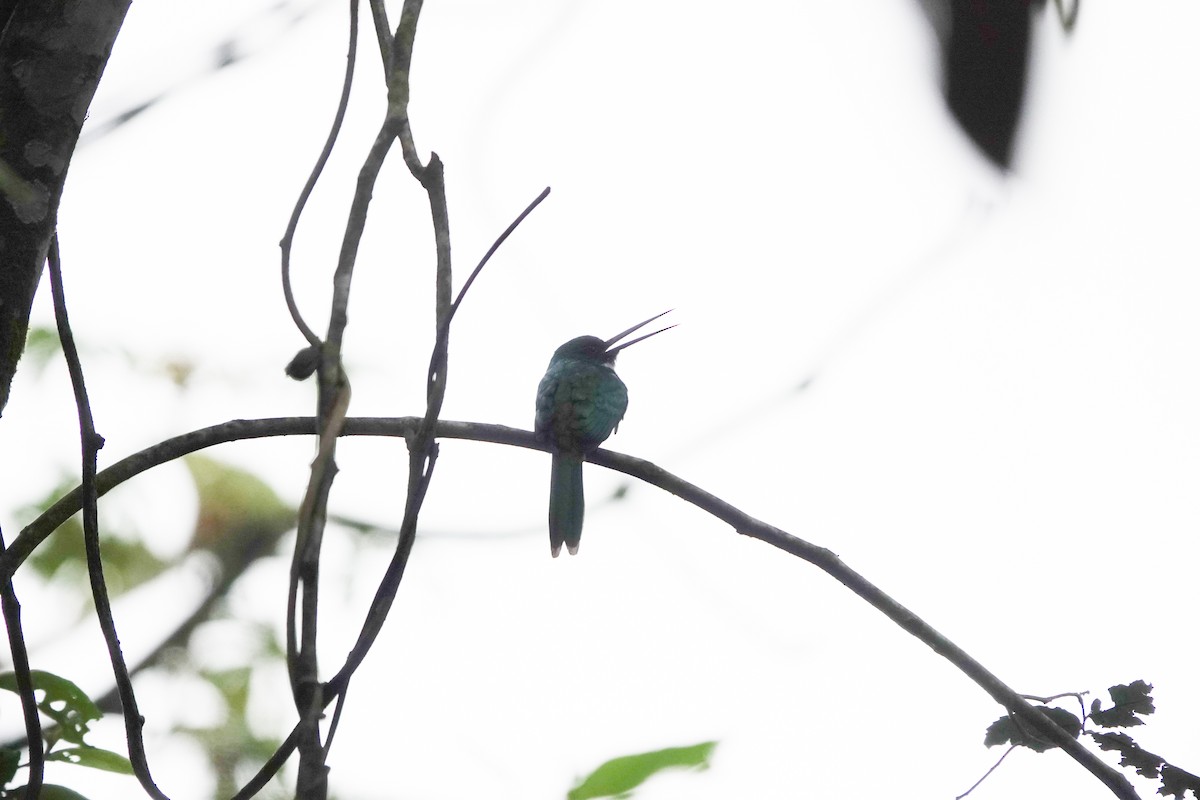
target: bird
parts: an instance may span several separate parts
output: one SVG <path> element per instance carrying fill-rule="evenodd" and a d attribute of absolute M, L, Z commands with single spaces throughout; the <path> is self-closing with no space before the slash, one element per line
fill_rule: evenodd
<path fill-rule="evenodd" d="M 577 553 L 581 537 L 584 511 L 582 461 L 614 432 L 623 418 L 628 405 L 628 389 L 615 372 L 614 366 L 618 351 L 676 326 L 672 325 L 620 345 L 617 341 L 670 312 L 665 311 L 635 325 L 606 341 L 595 336 L 582 336 L 571 339 L 556 349 L 539 384 L 536 397 L 535 430 L 538 439 L 549 444 L 552 460 L 548 522 L 552 557 L 558 557 L 564 543 L 572 556 Z"/>

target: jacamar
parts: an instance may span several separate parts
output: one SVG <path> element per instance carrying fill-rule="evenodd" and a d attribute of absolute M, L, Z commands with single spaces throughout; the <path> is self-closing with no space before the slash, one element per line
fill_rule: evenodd
<path fill-rule="evenodd" d="M 593 336 L 580 336 L 558 346 L 537 389 L 535 427 L 538 438 L 551 444 L 552 466 L 549 508 L 549 530 L 552 556 L 557 557 L 564 543 L 572 556 L 577 553 L 582 531 L 584 504 L 582 461 L 615 431 L 627 408 L 628 394 L 626 386 L 615 373 L 614 366 L 618 351 L 675 326 L 667 327 L 617 346 L 618 341 L 669 312 L 662 312 L 606 340 Z"/>

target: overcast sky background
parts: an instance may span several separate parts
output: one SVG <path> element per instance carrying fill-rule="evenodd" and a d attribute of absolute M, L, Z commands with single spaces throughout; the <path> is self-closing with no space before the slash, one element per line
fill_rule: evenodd
<path fill-rule="evenodd" d="M 776 526 L 828 548 L 965 649 L 1016 690 L 1041 695 L 1150 680 L 1159 710 L 1134 738 L 1185 769 L 1200 770 L 1194 640 L 1200 444 L 1197 278 L 1199 6 L 1192 2 L 1086 3 L 1071 36 L 1050 9 L 1036 21 L 1027 108 L 1012 175 L 993 172 L 954 125 L 941 100 L 934 34 L 915 2 L 604 3 L 522 0 L 502 4 L 430 0 L 421 17 L 412 76 L 415 142 L 445 160 L 458 285 L 496 235 L 547 184 L 554 192 L 488 266 L 454 323 L 445 417 L 531 427 L 535 387 L 555 346 L 580 333 L 608 336 L 668 307 L 679 327 L 620 356 L 632 402 L 611 448 L 650 460 Z M 337 795 L 358 798 L 562 798 L 574 779 L 614 755 L 719 739 L 712 771 L 655 778 L 640 798 L 955 797 L 999 757 L 981 739 L 1001 709 L 954 668 L 815 568 L 732 531 L 676 499 L 640 485 L 611 503 L 623 477 L 587 467 L 589 512 L 579 556 L 551 560 L 544 525 L 549 463 L 544 453 L 446 441 L 400 598 L 381 639 L 355 680 L 330 762 Z M 189 5 L 137 0 L 90 112 L 93 132 L 127 108 L 165 94 L 149 111 L 107 135 L 89 134 L 72 164 L 60 218 L 66 288 L 104 448 L 101 467 L 168 436 L 227 419 L 312 413 L 315 386 L 287 381 L 281 369 L 301 344 L 279 292 L 277 243 L 334 111 L 345 55 L 345 3 L 225 0 Z M 345 351 L 356 416 L 421 414 L 432 327 L 432 241 L 425 197 L 395 150 L 380 179 L 355 277 Z M 331 275 L 357 170 L 384 112 L 382 72 L 365 8 L 357 83 L 344 135 L 295 240 L 296 295 L 311 326 L 326 330 Z M 0 433 L 0 448 L 38 457 L 3 460 L 4 520 L 72 468 L 79 447 L 65 370 L 53 365 L 41 377 L 20 373 Z M 392 545 L 335 529 L 328 537 L 322 667 L 331 675 L 349 647 Z M 354 441 L 340 445 L 333 508 L 395 528 L 403 511 L 403 443 Z M 193 520 L 186 470 L 176 465 L 138 479 L 110 501 L 166 554 L 184 546 Z M 206 705 L 147 676 L 143 704 L 157 781 L 176 800 L 208 797 L 192 752 L 152 734 Z M 1063 755 L 1017 753 L 972 796 L 1108 796 L 1107 789 Z M 303 495 L 312 441 L 231 444 L 209 454 L 253 469 L 293 502 Z M 280 624 L 284 610 L 286 559 L 257 568 L 234 602 L 246 615 Z M 153 639 L 147 618 L 187 599 L 183 581 L 117 618 L 128 648 Z M 97 641 L 51 666 L 103 687 L 104 656 Z M 263 680 L 260 723 L 283 734 L 293 722 L 285 691 Z M 64 782 L 127 798 L 133 779 L 59 775 Z M 193 387 L 183 393 L 162 377 L 161 364 L 192 363 Z M 214 73 L 214 51 L 225 41 L 240 60 Z M 52 324 L 46 285 L 34 321 Z M 237 660 L 237 650 L 214 644 L 205 657 Z"/>

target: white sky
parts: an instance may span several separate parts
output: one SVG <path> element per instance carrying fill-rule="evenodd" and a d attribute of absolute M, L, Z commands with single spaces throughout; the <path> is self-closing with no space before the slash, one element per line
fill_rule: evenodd
<path fill-rule="evenodd" d="M 632 405 L 611 448 L 649 459 L 777 526 L 829 548 L 1021 691 L 1045 695 L 1147 679 L 1160 710 L 1134 738 L 1186 769 L 1200 769 L 1193 639 L 1200 450 L 1197 243 L 1200 119 L 1194 99 L 1200 7 L 1191 2 L 1085 3 L 1074 35 L 1066 37 L 1051 10 L 1037 21 L 1029 99 L 1015 173 L 1003 179 L 986 167 L 951 122 L 940 100 L 932 34 L 914 2 L 597 3 L 538 0 L 500 4 L 429 0 L 418 33 L 411 107 L 417 145 L 444 158 L 459 282 L 507 222 L 547 184 L 554 192 L 485 270 L 454 325 L 446 417 L 530 427 L 535 386 L 555 345 L 582 332 L 607 336 L 667 307 L 681 326 L 620 358 Z M 622 478 L 588 467 L 589 514 L 579 557 L 550 560 L 544 527 L 548 464 L 542 453 L 448 441 L 399 601 L 378 646 L 356 678 L 331 760 L 333 787 L 344 798 L 562 798 L 574 778 L 616 755 L 719 738 L 712 771 L 657 778 L 639 798 L 955 797 L 999 757 L 980 743 L 1000 709 L 960 673 L 815 568 L 736 534 L 671 497 L 637 486 L 622 503 L 605 502 Z M 108 464 L 166 436 L 232 418 L 311 413 L 315 387 L 285 380 L 281 369 L 300 344 L 278 290 L 278 243 L 293 201 L 325 137 L 344 65 L 344 3 L 211 2 L 189 6 L 135 2 L 90 116 L 96 123 L 165 90 L 170 98 L 75 157 L 60 220 L 68 297 Z M 432 323 L 432 246 L 424 197 L 396 153 L 380 180 L 355 280 L 347 354 L 356 414 L 420 414 Z M 341 145 L 297 236 L 296 289 L 310 325 L 326 329 L 330 277 L 357 168 L 383 114 L 381 72 L 365 10 L 357 89 Z M 39 457 L 3 460 L 0 479 L 15 490 L 0 514 L 40 494 L 75 459 L 74 414 L 62 369 L 20 376 L 0 430 L 0 448 Z M 331 674 L 348 648 L 386 557 L 386 543 L 356 553 L 338 531 L 330 535 L 324 666 Z M 395 526 L 403 507 L 401 442 L 343 444 L 334 507 Z M 1015 754 L 973 797 L 1109 795 L 1064 755 Z M 112 504 L 168 552 L 188 535 L 183 471 L 142 478 Z M 303 492 L 311 442 L 233 445 L 210 454 L 254 468 L 291 500 Z M 150 740 L 159 784 L 176 800 L 207 796 L 178 745 Z M 247 613 L 276 622 L 283 613 L 283 562 L 259 569 L 238 600 Z M 195 699 L 148 681 L 148 729 L 162 729 Z M 170 359 L 194 363 L 197 385 L 184 395 L 153 372 Z M 249 54 L 231 69 L 207 73 L 214 46 L 233 37 Z M 263 715 L 288 729 L 287 701 L 269 694 Z M 127 611 L 121 633 L 136 643 L 143 619 Z M 292 27 L 279 20 L 309 6 L 317 9 Z M 47 286 L 36 319 L 50 322 Z"/>

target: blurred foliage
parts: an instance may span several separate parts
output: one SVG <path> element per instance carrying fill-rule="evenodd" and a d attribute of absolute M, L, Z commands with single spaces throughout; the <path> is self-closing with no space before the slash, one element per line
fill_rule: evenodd
<path fill-rule="evenodd" d="M 78 793 L 71 789 L 60 785 L 48 784 L 44 784 L 41 789 L 39 796 L 41 800 L 88 800 L 85 796 Z M 3 796 L 10 796 L 14 798 L 24 798 L 24 787 L 20 787 Z"/>
<path fill-rule="evenodd" d="M 31 371 L 35 377 L 40 375 L 52 359 L 57 357 L 61 352 L 61 344 L 56 328 L 52 326 L 31 326 L 27 332 L 24 352 L 22 358 L 21 369 Z"/>
<path fill-rule="evenodd" d="M 588 800 L 607 797 L 624 798 L 631 797 L 634 790 L 651 777 L 664 770 L 678 768 L 697 770 L 707 769 L 717 742 L 711 741 L 689 746 L 672 748 L 615 758 L 600 765 L 567 794 L 568 800 Z"/>
<path fill-rule="evenodd" d="M 105 576 L 110 595 L 117 596 L 138 586 L 161 574 L 169 565 L 149 550 L 142 541 L 131 532 L 115 532 L 112 526 L 102 517 L 101 524 L 101 543 L 104 556 Z M 65 585 L 83 587 L 87 585 L 87 571 L 83 540 L 83 529 L 80 515 L 76 514 L 69 519 L 35 549 L 25 563 L 42 577 L 55 580 Z M 18 509 L 17 516 L 23 524 L 27 524 L 79 485 L 76 476 L 64 476 L 55 487 L 34 503 Z"/>
<path fill-rule="evenodd" d="M 207 620 L 230 619 L 224 599 L 233 584 L 257 559 L 274 554 L 281 537 L 295 526 L 296 511 L 257 476 L 245 470 L 205 456 L 191 455 L 184 459 L 198 496 L 198 512 L 187 552 L 202 551 L 212 555 L 220 567 L 208 594 L 194 614 L 168 633 L 144 666 L 160 666 L 173 675 L 199 677 L 214 688 L 224 707 L 212 726 L 176 726 L 173 731 L 194 739 L 208 756 L 219 796 L 232 796 L 249 773 L 257 770 L 281 742 L 255 734 L 247 720 L 254 669 L 263 666 L 282 662 L 282 647 L 273 628 L 244 621 L 234 622 L 254 629 L 238 657 L 241 667 L 214 671 L 190 662 L 185 646 L 193 630 Z M 47 760 L 119 772 L 131 771 L 125 756 L 88 746 L 82 739 L 89 724 L 103 714 L 96 704 L 72 683 L 44 672 L 35 672 L 40 708 L 51 724 L 46 725 Z M 79 600 L 81 612 L 91 602 L 80 515 L 74 515 L 37 548 L 23 566 Z M 178 561 L 167 561 L 151 553 L 136 530 L 118 529 L 102 515 L 101 525 L 106 584 L 114 596 L 159 577 L 168 578 Z M 64 476 L 52 490 L 17 513 L 26 524 L 78 486 L 76 476 Z M 0 748 L 0 775 L 10 783 L 18 771 L 21 749 Z M 0 676 L 0 688 L 16 691 L 14 675 Z M 62 787 L 46 787 L 41 797 L 80 797 L 74 793 L 54 795 Z M 20 788 L 0 790 L 0 798 L 20 796 Z M 59 741 L 69 746 L 52 749 Z"/>
<path fill-rule="evenodd" d="M 275 751 L 280 744 L 280 739 L 255 735 L 248 724 L 248 706 L 253 667 L 247 666 L 221 671 L 204 671 L 200 673 L 219 691 L 226 707 L 224 719 L 215 725 L 203 727 L 180 726 L 177 731 L 190 735 L 204 747 L 216 777 L 215 797 L 231 797 L 238 791 L 244 781 L 244 773 L 257 770 Z"/>
<path fill-rule="evenodd" d="M 199 501 L 196 523 L 189 549 L 207 551 L 219 561 L 222 581 L 214 590 L 221 595 L 257 559 L 274 554 L 280 538 L 295 526 L 296 508 L 284 502 L 268 484 L 250 472 L 206 456 L 193 454 L 183 459 L 194 481 Z M 284 651 L 273 629 L 257 625 L 247 652 L 241 654 L 241 666 L 224 670 L 196 669 L 182 664 L 216 689 L 225 707 L 220 721 L 208 726 L 178 726 L 174 729 L 193 738 L 204 748 L 217 783 L 215 795 L 223 798 L 237 793 L 248 774 L 258 770 L 282 742 L 278 738 L 258 736 L 250 727 L 248 716 L 254 666 L 281 662 Z M 215 604 L 209 619 L 228 618 L 224 604 Z"/>
<path fill-rule="evenodd" d="M 199 509 L 190 549 L 202 549 L 214 553 L 224 569 L 242 568 L 255 559 L 273 553 L 280 537 L 295 525 L 296 509 L 282 501 L 274 490 L 261 479 L 247 471 L 202 455 L 192 454 L 183 459 L 193 478 L 199 500 Z"/>

